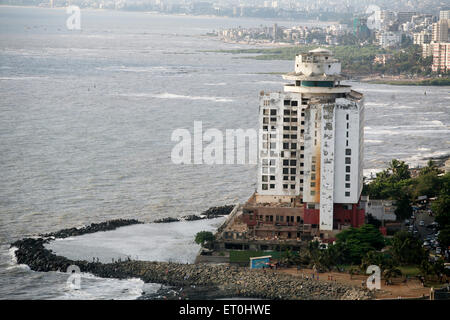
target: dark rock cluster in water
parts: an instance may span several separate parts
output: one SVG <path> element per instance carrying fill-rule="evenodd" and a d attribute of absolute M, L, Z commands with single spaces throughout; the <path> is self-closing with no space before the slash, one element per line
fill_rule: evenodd
<path fill-rule="evenodd" d="M 216 286 L 195 286 L 195 285 L 180 287 L 164 287 L 162 284 L 161 287 L 157 292 L 149 294 L 144 293 L 136 300 L 207 300 L 224 299 L 229 298 L 234 296 L 234 292 L 223 290 Z"/>
<path fill-rule="evenodd" d="M 98 232 L 101 231 L 110 231 L 120 227 L 137 224 L 144 223 L 134 219 L 115 219 L 104 222 L 98 223 L 92 223 L 91 225 L 80 228 L 73 228 L 63 229 L 59 231 L 41 235 L 42 237 L 46 238 L 50 237 L 61 238 L 65 238 L 73 236 L 77 236 L 85 234 Z"/>
<path fill-rule="evenodd" d="M 219 216 L 228 215 L 233 210 L 234 206 L 235 205 L 223 205 L 225 206 L 213 207 L 212 207 L 202 213 L 201 215 L 205 215 L 207 219 L 214 218 Z"/>
<path fill-rule="evenodd" d="M 230 214 L 234 207 L 234 205 L 226 205 L 222 206 L 212 207 L 198 215 L 194 214 L 180 217 L 180 218 L 167 217 L 163 218 L 153 221 L 153 223 L 166 223 L 182 221 L 192 221 L 206 219 L 211 219 L 222 216 Z"/>

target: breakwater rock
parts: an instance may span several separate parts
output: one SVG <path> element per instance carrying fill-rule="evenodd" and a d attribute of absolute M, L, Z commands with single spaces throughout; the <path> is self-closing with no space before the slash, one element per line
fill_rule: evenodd
<path fill-rule="evenodd" d="M 98 223 L 92 223 L 91 225 L 80 228 L 73 228 L 63 229 L 59 231 L 45 234 L 40 236 L 46 238 L 52 237 L 57 238 L 65 238 L 73 236 L 77 236 L 85 234 L 98 232 L 101 231 L 109 231 L 121 227 L 135 224 L 139 224 L 144 223 L 134 219 L 115 219 L 104 222 Z"/>
<path fill-rule="evenodd" d="M 198 215 L 194 214 L 185 216 L 183 216 L 179 218 L 168 217 L 159 219 L 153 221 L 153 223 L 166 223 L 182 221 L 192 221 L 206 219 L 211 219 L 222 216 L 230 214 L 234 207 L 234 205 L 223 205 L 225 206 L 220 206 L 212 207 L 210 208 Z"/>
<path fill-rule="evenodd" d="M 184 264 L 165 262 L 151 262 L 130 260 L 104 264 L 104 263 L 71 260 L 61 256 L 57 256 L 43 246 L 50 239 L 36 238 L 27 238 L 16 242 L 11 245 L 17 248 L 15 252 L 18 263 L 27 265 L 34 271 L 58 271 L 65 272 L 70 265 L 77 265 L 81 271 L 105 278 L 140 278 L 145 282 L 158 283 L 179 288 L 188 288 L 192 291 L 196 287 L 205 288 L 225 293 L 229 296 L 249 297 L 270 299 L 372 299 L 372 293 L 366 290 L 342 284 L 301 278 L 297 276 L 278 273 L 267 270 L 252 270 L 244 268 L 225 265 L 191 264 Z M 199 297 L 191 292 L 190 297 Z"/>

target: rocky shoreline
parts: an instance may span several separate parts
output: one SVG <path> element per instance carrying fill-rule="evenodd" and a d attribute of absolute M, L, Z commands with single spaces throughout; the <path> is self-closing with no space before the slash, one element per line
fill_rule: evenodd
<path fill-rule="evenodd" d="M 14 242 L 12 246 L 18 248 L 15 252 L 18 264 L 27 264 L 32 270 L 41 272 L 54 271 L 65 272 L 70 265 L 77 265 L 82 272 L 87 272 L 99 277 L 123 279 L 128 278 L 139 278 L 148 283 L 160 283 L 164 285 L 177 287 L 168 289 L 179 294 L 165 295 L 164 299 L 195 299 L 225 297 L 248 297 L 266 299 L 296 299 L 307 300 L 311 299 L 356 300 L 364 300 L 373 298 L 372 293 L 364 289 L 336 283 L 301 278 L 297 276 L 261 270 L 252 270 L 245 268 L 225 265 L 191 264 L 185 264 L 165 262 L 153 262 L 129 260 L 112 263 L 103 263 L 72 260 L 61 256 L 57 256 L 43 246 L 50 240 L 41 238 L 34 239 L 28 238 Z M 158 294 L 146 297 L 155 299 L 162 294 Z M 184 292 L 188 292 L 187 296 Z"/>
<path fill-rule="evenodd" d="M 78 266 L 81 272 L 89 273 L 99 277 L 123 279 L 130 278 L 139 278 L 148 283 L 158 283 L 170 287 L 162 288 L 153 294 L 144 294 L 138 299 L 215 299 L 231 297 L 242 297 L 268 299 L 321 299 L 346 300 L 373 299 L 372 293 L 364 289 L 336 283 L 301 278 L 297 276 L 272 272 L 268 270 L 251 270 L 247 268 L 225 265 L 193 264 L 185 264 L 166 262 L 151 262 L 130 260 L 110 263 L 90 262 L 83 260 L 72 260 L 62 256 L 58 256 L 44 246 L 57 237 L 61 238 L 101 231 L 112 230 L 121 226 L 143 223 L 133 219 L 129 220 L 120 219 L 92 225 L 78 229 L 73 228 L 47 234 L 38 238 L 26 238 L 15 242 L 10 246 L 16 248 L 15 255 L 19 264 L 27 264 L 31 270 L 43 272 L 54 271 L 66 272 L 69 266 L 74 265 Z M 212 218 L 231 212 L 234 206 L 212 207 L 203 213 L 201 219 Z"/>
<path fill-rule="evenodd" d="M 73 228 L 63 229 L 59 231 L 45 234 L 39 235 L 44 238 L 65 238 L 73 236 L 77 236 L 85 234 L 98 232 L 101 231 L 110 231 L 120 227 L 136 224 L 140 224 L 144 223 L 135 219 L 115 219 L 104 222 L 98 223 L 92 223 L 91 225 L 80 228 Z"/>
<path fill-rule="evenodd" d="M 211 219 L 226 215 L 227 215 L 233 210 L 234 206 L 235 205 L 223 205 L 225 206 L 220 206 L 212 207 L 198 215 L 192 214 L 194 215 L 181 216 L 183 217 L 178 218 L 168 217 L 160 219 L 153 221 L 153 223 L 168 223 L 182 221 L 193 221 L 205 219 Z"/>

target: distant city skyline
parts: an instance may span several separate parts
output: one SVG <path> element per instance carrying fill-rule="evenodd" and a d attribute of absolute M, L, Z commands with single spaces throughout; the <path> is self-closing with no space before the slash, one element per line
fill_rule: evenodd
<path fill-rule="evenodd" d="M 267 10 L 282 11 L 301 11 L 311 13 L 317 12 L 340 13 L 344 14 L 355 13 L 363 13 L 371 5 L 379 6 L 382 10 L 405 11 L 412 11 L 416 12 L 438 14 L 440 10 L 450 9 L 450 4 L 446 4 L 438 0 L 412 0 L 408 1 L 404 0 L 397 1 L 379 0 L 347 0 L 343 1 L 333 0 L 318 0 L 313 2 L 304 0 L 199 0 L 94 0 L 1 0 L 0 4 L 15 5 L 38 5 L 43 6 L 52 2 L 54 6 L 64 6 L 69 4 L 74 4 L 84 7 L 97 7 L 120 9 L 138 10 L 139 8 L 166 11 L 176 10 L 182 8 L 190 7 L 190 9 L 200 8 L 205 9 L 211 7 L 217 10 L 236 7 L 263 8 Z"/>

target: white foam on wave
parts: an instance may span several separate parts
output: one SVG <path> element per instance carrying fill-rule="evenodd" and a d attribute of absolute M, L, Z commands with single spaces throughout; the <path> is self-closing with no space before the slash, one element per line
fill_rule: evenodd
<path fill-rule="evenodd" d="M 365 127 L 364 130 L 365 134 L 378 136 L 379 135 L 416 135 L 423 134 L 421 135 L 436 134 L 446 134 L 450 133 L 450 128 L 439 121 L 429 121 L 428 124 L 407 125 L 389 126 Z"/>
<path fill-rule="evenodd" d="M 383 140 L 376 140 L 366 139 L 365 138 L 364 143 L 372 144 L 376 144 L 383 143 Z"/>
<path fill-rule="evenodd" d="M 126 93 L 124 94 L 118 94 L 118 95 L 127 97 L 144 98 L 170 99 L 175 99 L 196 100 L 200 100 L 216 102 L 230 102 L 234 101 L 234 100 L 227 98 L 222 97 L 200 96 L 195 96 L 181 95 L 169 93 L 154 94 L 144 93 Z"/>
<path fill-rule="evenodd" d="M 110 262 L 119 258 L 123 260 L 129 257 L 134 260 L 153 261 L 170 261 L 184 263 L 193 263 L 200 246 L 194 242 L 195 234 L 199 231 L 215 231 L 225 218 L 208 219 L 195 221 L 186 221 L 167 223 L 155 223 L 134 225 L 120 228 L 112 231 L 100 232 L 74 237 L 70 240 L 63 239 L 59 239 L 46 245 L 47 248 L 53 250 L 54 254 L 65 256 L 71 259 L 92 261 L 95 258 L 102 262 Z"/>
<path fill-rule="evenodd" d="M 274 81 L 262 80 L 264 81 L 250 82 L 254 84 L 254 83 L 267 84 L 273 84 L 282 85 L 287 84 L 287 82 L 279 81 Z"/>
<path fill-rule="evenodd" d="M 12 247 L 8 249 L 8 253 L 9 259 L 7 259 L 7 265 L 9 265 L 5 268 L 6 270 L 19 269 L 26 270 L 30 270 L 29 266 L 25 264 L 18 264 L 17 262 L 17 258 L 15 254 L 15 252 L 19 249 L 16 247 Z"/>
<path fill-rule="evenodd" d="M 446 127 L 443 123 L 442 121 L 438 120 L 433 120 L 429 121 L 421 121 L 421 126 L 432 127 Z"/>
<path fill-rule="evenodd" d="M 410 106 L 402 105 L 398 105 L 400 106 L 392 106 L 392 109 L 414 109 L 414 107 Z"/>
<path fill-rule="evenodd" d="M 448 150 L 442 151 L 422 152 L 425 151 L 430 151 L 430 149 L 427 150 L 417 150 L 420 151 L 420 152 L 409 157 L 402 159 L 404 161 L 409 164 L 413 166 L 419 165 L 423 165 L 431 158 L 435 158 L 447 156 L 450 156 L 450 154 Z"/>
<path fill-rule="evenodd" d="M 377 168 L 372 168 L 368 169 L 363 169 L 363 175 L 367 178 L 371 178 L 371 176 L 375 177 L 376 175 L 376 173 L 383 171 L 383 169 Z"/>
<path fill-rule="evenodd" d="M 391 105 L 387 103 L 373 102 L 365 102 L 365 107 L 386 107 Z"/>
<path fill-rule="evenodd" d="M 33 76 L 14 76 L 12 77 L 0 77 L 0 81 L 7 81 L 14 80 L 12 81 L 21 80 L 33 80 L 40 79 L 38 80 L 46 79 L 49 77 Z"/>
<path fill-rule="evenodd" d="M 146 284 L 140 279 L 136 278 L 124 279 L 100 278 L 88 273 L 80 273 L 80 287 L 77 289 L 74 288 L 67 282 L 61 284 L 61 295 L 54 298 L 57 300 L 100 300 L 98 299 L 107 300 L 113 299 L 124 300 L 134 300 L 144 293 L 153 293 L 157 291 L 160 285 L 151 283 L 152 284 Z"/>
<path fill-rule="evenodd" d="M 209 86 L 224 86 L 228 84 L 225 82 L 221 82 L 219 83 L 204 83 L 204 85 Z"/>
<path fill-rule="evenodd" d="M 122 66 L 117 66 L 97 67 L 96 70 L 109 71 L 126 72 L 143 73 L 164 72 L 176 72 L 173 69 L 161 66 L 136 67 L 127 66 L 121 65 Z"/>
<path fill-rule="evenodd" d="M 15 252 L 19 249 L 16 247 L 11 247 L 8 251 L 9 255 L 11 259 L 10 260 L 15 264 L 17 264 L 17 258 L 15 254 Z"/>

